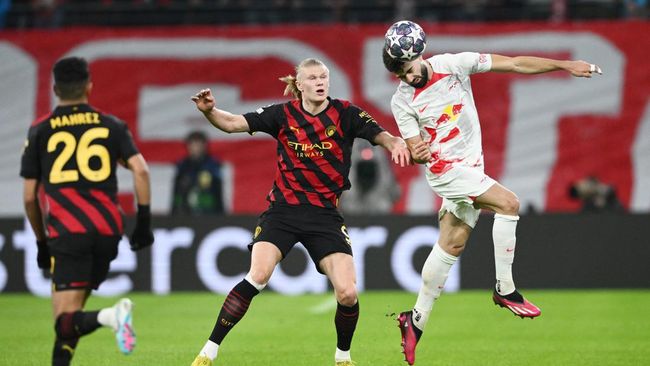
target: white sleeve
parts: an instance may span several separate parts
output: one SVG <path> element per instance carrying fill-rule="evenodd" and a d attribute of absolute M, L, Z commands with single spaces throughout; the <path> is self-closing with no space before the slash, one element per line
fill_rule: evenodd
<path fill-rule="evenodd" d="M 405 100 L 397 95 L 394 95 L 391 101 L 391 109 L 401 134 L 402 138 L 407 139 L 418 135 L 420 134 L 418 121 L 414 112 Z"/>
<path fill-rule="evenodd" d="M 439 55 L 435 57 L 434 66 L 434 71 L 439 72 L 449 72 L 455 74 L 470 75 L 476 73 L 480 73 L 490 71 L 492 63 L 491 55 L 472 52 L 462 52 L 464 53 Z"/>

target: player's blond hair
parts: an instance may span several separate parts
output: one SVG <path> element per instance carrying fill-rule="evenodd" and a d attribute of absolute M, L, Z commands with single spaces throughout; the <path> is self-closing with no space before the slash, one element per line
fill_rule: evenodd
<path fill-rule="evenodd" d="M 284 91 L 284 95 L 286 96 L 292 93 L 296 99 L 302 99 L 302 93 L 298 88 L 296 84 L 298 74 L 302 68 L 310 66 L 322 66 L 326 67 L 323 62 L 315 58 L 309 58 L 300 62 L 295 68 L 295 75 L 289 75 L 278 78 L 287 84 Z"/>

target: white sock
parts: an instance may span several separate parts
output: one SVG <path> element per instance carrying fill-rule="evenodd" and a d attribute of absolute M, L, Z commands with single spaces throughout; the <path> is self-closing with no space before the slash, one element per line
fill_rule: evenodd
<path fill-rule="evenodd" d="M 346 351 L 339 350 L 337 346 L 335 354 L 335 362 L 347 361 L 351 361 L 350 350 Z"/>
<path fill-rule="evenodd" d="M 103 326 L 112 328 L 113 330 L 117 331 L 118 326 L 115 312 L 115 308 L 111 307 L 99 310 L 97 318 L 98 322 Z"/>
<path fill-rule="evenodd" d="M 516 243 L 516 227 L 519 216 L 506 215 L 500 214 L 494 214 L 493 234 L 495 261 L 495 268 L 497 284 L 496 289 L 500 295 L 506 295 L 511 293 L 515 290 L 515 286 L 512 274 L 512 266 L 514 258 Z"/>
<path fill-rule="evenodd" d="M 219 345 L 209 340 L 208 340 L 199 353 L 199 355 L 207 357 L 211 360 L 214 360 L 217 356 Z"/>
<path fill-rule="evenodd" d="M 452 266 L 459 258 L 447 253 L 436 243 L 433 248 L 424 264 L 422 271 L 422 285 L 414 308 L 413 319 L 414 325 L 421 330 L 424 330 L 434 303 L 439 298 Z"/>
<path fill-rule="evenodd" d="M 266 284 L 259 284 L 255 282 L 252 278 L 252 277 L 249 272 L 245 277 L 244 279 L 248 282 L 259 291 L 262 291 L 266 286 Z"/>

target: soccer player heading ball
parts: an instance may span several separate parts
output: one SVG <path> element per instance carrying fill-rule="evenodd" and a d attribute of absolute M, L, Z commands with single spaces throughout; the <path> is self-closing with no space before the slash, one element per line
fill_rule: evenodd
<path fill-rule="evenodd" d="M 483 72 L 509 72 L 532 74 L 563 70 L 576 77 L 591 77 L 593 73 L 602 73 L 598 66 L 582 61 L 566 61 L 527 56 L 509 57 L 499 55 L 468 52 L 456 54 L 439 54 L 425 59 L 422 55 L 425 45 L 424 33 L 416 23 L 401 20 L 389 28 L 383 53 L 383 63 L 388 70 L 402 80 L 391 100 L 391 108 L 402 136 L 405 140 L 415 162 L 426 166 L 426 179 L 433 191 L 443 199 L 439 215 L 440 237 L 425 262 L 422 272 L 422 284 L 414 309 L 400 314 L 398 319 L 406 361 L 411 365 L 415 362 L 415 347 L 421 336 L 435 301 L 440 295 L 449 271 L 463 251 L 470 234 L 479 217 L 480 208 L 494 212 L 493 234 L 496 274 L 496 283 L 493 295 L 493 302 L 512 311 L 516 316 L 534 318 L 541 314 L 540 309 L 524 298 L 516 289 L 511 270 L 515 252 L 515 233 L 518 219 L 519 201 L 515 194 L 484 173 L 483 157 L 479 119 L 471 89 L 470 75 Z"/>

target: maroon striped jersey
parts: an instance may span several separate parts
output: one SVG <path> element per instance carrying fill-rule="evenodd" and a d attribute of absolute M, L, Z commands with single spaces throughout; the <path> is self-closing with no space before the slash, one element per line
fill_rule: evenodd
<path fill-rule="evenodd" d="M 293 205 L 311 205 L 329 208 L 338 206 L 338 199 L 342 192 L 350 188 L 349 174 L 353 142 L 356 137 L 364 138 L 372 143 L 376 136 L 384 131 L 368 113 L 347 101 L 329 98 L 329 104 L 325 110 L 315 116 L 305 111 L 300 100 L 295 100 L 282 104 L 274 104 L 243 115 L 248 123 L 251 134 L 260 131 L 267 133 L 277 139 L 277 171 L 272 190 L 267 197 L 268 201 Z"/>
<path fill-rule="evenodd" d="M 71 233 L 95 233 L 108 236 L 123 235 L 123 218 L 117 200 L 116 162 L 125 161 L 139 153 L 126 124 L 115 117 L 105 114 L 86 104 L 68 106 L 59 106 L 51 114 L 39 119 L 30 127 L 22 156 L 20 175 L 27 179 L 38 179 L 44 188 L 47 219 L 48 237 L 52 238 Z"/>

